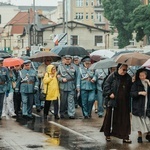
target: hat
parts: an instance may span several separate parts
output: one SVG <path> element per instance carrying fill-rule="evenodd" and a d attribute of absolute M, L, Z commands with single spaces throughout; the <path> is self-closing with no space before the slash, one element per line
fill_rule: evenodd
<path fill-rule="evenodd" d="M 76 60 L 74 59 L 79 59 L 79 57 L 78 56 L 74 56 L 73 59 Z"/>
<path fill-rule="evenodd" d="M 87 62 L 85 61 L 91 62 L 91 60 L 90 56 L 86 56 L 82 58 L 81 61 L 82 62 Z"/>
<path fill-rule="evenodd" d="M 68 58 L 72 59 L 72 56 L 70 55 L 66 55 L 62 57 L 66 59 Z"/>
<path fill-rule="evenodd" d="M 2 58 L 0 58 L 0 62 L 1 62 L 5 59 Z"/>
<path fill-rule="evenodd" d="M 26 64 L 31 63 L 31 60 L 25 60 L 23 64 Z"/>

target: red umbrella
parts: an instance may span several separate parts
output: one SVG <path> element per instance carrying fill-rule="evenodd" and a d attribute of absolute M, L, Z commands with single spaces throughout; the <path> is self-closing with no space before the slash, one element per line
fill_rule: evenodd
<path fill-rule="evenodd" d="M 6 58 L 5 60 L 4 58 L 3 65 L 5 67 L 11 67 L 19 65 L 22 65 L 24 61 L 22 59 L 18 58 Z"/>

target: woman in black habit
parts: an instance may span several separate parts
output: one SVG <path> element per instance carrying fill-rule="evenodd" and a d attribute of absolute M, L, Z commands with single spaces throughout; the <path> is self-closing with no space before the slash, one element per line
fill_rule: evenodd
<path fill-rule="evenodd" d="M 127 70 L 128 66 L 124 64 L 118 64 L 117 69 L 118 70 L 114 72 L 109 75 L 104 84 L 103 93 L 106 105 L 106 112 L 102 127 L 100 130 L 100 132 L 104 132 L 107 141 L 111 141 L 110 135 L 121 139 L 123 139 L 124 144 L 125 143 L 131 143 L 131 141 L 129 138 L 130 133 L 131 133 L 130 114 L 130 106 L 131 100 L 130 95 L 130 91 L 132 83 L 132 80 L 130 76 L 127 72 Z"/>

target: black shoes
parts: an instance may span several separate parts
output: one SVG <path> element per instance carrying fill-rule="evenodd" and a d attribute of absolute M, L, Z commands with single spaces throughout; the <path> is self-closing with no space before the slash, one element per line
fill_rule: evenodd
<path fill-rule="evenodd" d="M 55 119 L 57 120 L 60 119 L 58 115 L 55 115 Z"/>
<path fill-rule="evenodd" d="M 89 119 L 89 117 L 88 116 L 84 116 L 84 119 Z"/>
<path fill-rule="evenodd" d="M 38 108 L 35 110 L 39 113 L 41 110 L 42 109 Z"/>
<path fill-rule="evenodd" d="M 73 116 L 69 116 L 69 119 L 75 119 L 75 117 Z"/>
<path fill-rule="evenodd" d="M 133 142 L 129 139 L 123 139 L 123 143 L 126 143 L 131 144 Z"/>
<path fill-rule="evenodd" d="M 142 137 L 138 137 L 137 140 L 138 143 L 143 143 Z"/>
<path fill-rule="evenodd" d="M 106 136 L 106 141 L 108 142 L 112 141 L 111 140 L 110 136 Z"/>
<path fill-rule="evenodd" d="M 147 134 L 145 138 L 150 142 L 150 134 Z"/>

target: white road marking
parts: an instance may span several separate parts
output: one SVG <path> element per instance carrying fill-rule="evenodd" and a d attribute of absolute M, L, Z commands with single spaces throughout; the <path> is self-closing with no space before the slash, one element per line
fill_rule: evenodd
<path fill-rule="evenodd" d="M 59 127 L 72 133 L 80 136 L 84 138 L 89 140 L 93 140 L 93 139 L 89 137 L 75 131 L 69 128 L 57 123 L 53 121 L 50 121 L 48 122 Z"/>

